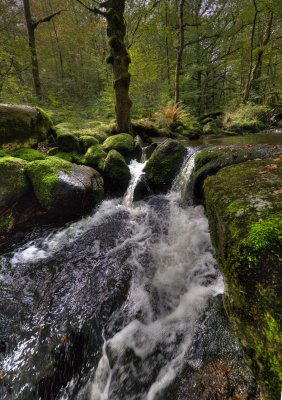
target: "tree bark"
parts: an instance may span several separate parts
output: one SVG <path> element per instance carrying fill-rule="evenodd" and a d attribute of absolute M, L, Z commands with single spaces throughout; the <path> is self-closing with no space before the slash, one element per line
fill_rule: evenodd
<path fill-rule="evenodd" d="M 179 34 L 177 53 L 177 57 L 175 75 L 175 103 L 178 103 L 180 99 L 180 74 L 181 70 L 182 62 L 184 47 L 184 0 L 180 0 L 179 5 L 178 13 L 179 25 L 179 31 L 178 36 Z"/>
<path fill-rule="evenodd" d="M 124 20 L 125 0 L 111 0 L 106 2 L 105 9 L 106 7 L 107 31 L 107 35 L 109 39 L 109 44 L 111 53 L 107 60 L 112 65 L 114 78 L 114 86 L 116 102 L 115 111 L 116 111 L 117 129 L 118 132 L 131 132 L 131 112 L 132 102 L 129 96 L 129 91 L 131 76 L 129 72 L 129 65 L 131 61 L 124 42 L 126 32 L 126 28 Z"/>
<path fill-rule="evenodd" d="M 31 58 L 32 72 L 34 84 L 35 92 L 37 97 L 40 98 L 42 97 L 41 81 L 40 80 L 38 60 L 36 47 L 35 34 L 35 29 L 36 27 L 33 20 L 32 20 L 29 0 L 23 0 L 24 10 L 27 28 L 28 30 L 28 36 L 29 46 L 31 54 Z"/>

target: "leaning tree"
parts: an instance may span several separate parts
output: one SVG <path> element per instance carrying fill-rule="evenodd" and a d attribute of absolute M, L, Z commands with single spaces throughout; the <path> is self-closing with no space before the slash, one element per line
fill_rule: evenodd
<path fill-rule="evenodd" d="M 116 113 L 117 127 L 117 132 L 131 132 L 131 111 L 132 103 L 129 96 L 130 77 L 129 66 L 131 60 L 124 41 L 126 32 L 126 27 L 124 18 L 125 4 L 126 0 L 109 0 L 102 2 L 92 0 L 95 6 L 90 6 L 82 1 L 80 0 L 76 0 L 82 5 L 90 11 L 105 18 L 107 22 L 107 35 L 109 39 L 110 54 L 107 58 L 107 63 L 112 65 L 114 80 L 114 86 L 116 101 L 115 109 Z"/>

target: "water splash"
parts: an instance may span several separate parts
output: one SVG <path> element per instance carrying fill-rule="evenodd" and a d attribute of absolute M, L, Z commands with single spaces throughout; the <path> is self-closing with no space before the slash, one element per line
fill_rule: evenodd
<path fill-rule="evenodd" d="M 142 177 L 143 176 L 145 175 L 144 170 L 147 161 L 141 162 L 140 164 L 137 160 L 132 160 L 129 166 L 130 171 L 131 175 L 131 179 L 123 200 L 123 204 L 128 207 L 132 207 L 134 199 L 134 193 L 137 185 Z"/>

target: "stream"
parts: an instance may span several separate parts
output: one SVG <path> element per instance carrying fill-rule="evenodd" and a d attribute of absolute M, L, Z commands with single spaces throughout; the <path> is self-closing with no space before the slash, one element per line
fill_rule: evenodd
<path fill-rule="evenodd" d="M 0 375 L 0 398 L 4 400 L 161 400 L 185 400 L 226 399 L 241 393 L 240 399 L 256 399 L 255 384 L 242 356 L 242 352 L 226 317 L 222 300 L 224 284 L 216 262 L 211 244 L 207 219 L 202 206 L 194 206 L 184 193 L 189 192 L 189 179 L 193 170 L 196 148 L 187 148 L 187 158 L 168 195 L 152 195 L 147 202 L 133 203 L 134 190 L 143 173 L 145 163 L 131 162 L 130 166 L 132 178 L 124 198 L 104 200 L 90 215 L 61 228 L 37 227 L 16 245 L 11 245 L 0 257 Z M 213 371 L 218 378 L 217 386 L 211 378 Z"/>

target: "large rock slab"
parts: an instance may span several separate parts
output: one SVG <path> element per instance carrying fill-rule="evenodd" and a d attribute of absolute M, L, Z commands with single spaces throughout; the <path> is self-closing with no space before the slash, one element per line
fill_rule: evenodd
<path fill-rule="evenodd" d="M 282 153 L 263 159 L 250 160 L 240 164 L 223 168 L 213 176 L 207 177 L 203 185 L 204 199 L 209 221 L 212 240 L 220 266 L 225 278 L 227 292 L 225 301 L 228 314 L 247 356 L 250 366 L 261 386 L 264 399 L 271 400 L 279 398 L 282 384 L 282 322 L 281 318 L 282 300 L 282 253 L 281 249 L 282 237 Z"/>
<path fill-rule="evenodd" d="M 27 171 L 28 175 L 31 180 L 35 195 L 43 208 L 47 210 L 50 214 L 64 216 L 80 216 L 93 207 L 100 201 L 103 195 L 103 180 L 98 172 L 89 167 L 76 165 L 56 157 L 50 157 L 45 160 L 40 160 L 29 163 L 27 167 Z"/>
<path fill-rule="evenodd" d="M 20 147 L 31 147 L 35 145 L 39 142 L 45 140 L 49 133 L 52 125 L 50 120 L 43 110 L 35 107 L 22 105 L 0 104 L 0 146 L 6 150 L 13 150 Z"/>

